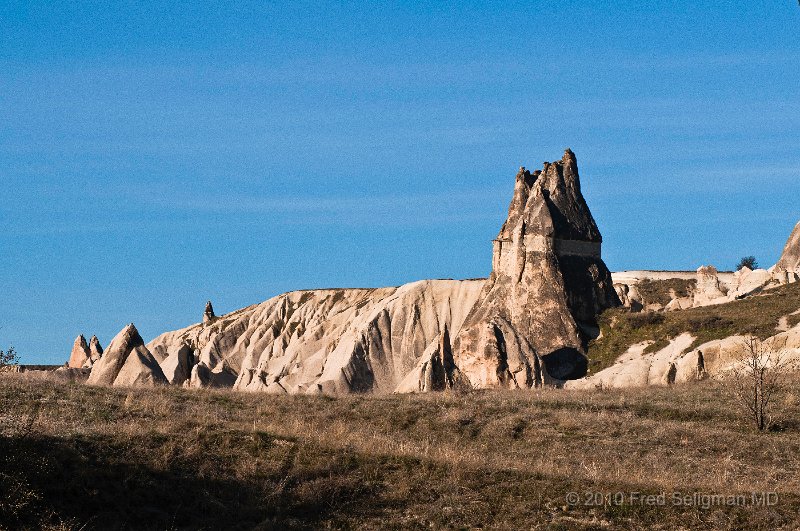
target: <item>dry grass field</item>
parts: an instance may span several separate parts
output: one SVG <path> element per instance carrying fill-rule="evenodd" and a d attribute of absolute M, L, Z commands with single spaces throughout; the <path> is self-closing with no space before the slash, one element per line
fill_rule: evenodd
<path fill-rule="evenodd" d="M 800 525 L 800 397 L 788 394 L 776 405 L 780 428 L 764 434 L 752 431 L 726 392 L 711 381 L 678 387 L 617 391 L 570 392 L 558 390 L 403 396 L 291 397 L 177 389 L 123 390 L 24 379 L 21 374 L 0 377 L 0 527 L 10 529 L 320 529 L 647 529 L 797 529 Z M 752 492 L 776 492 L 770 504 L 753 503 Z M 743 495 L 724 502 L 710 495 Z"/>

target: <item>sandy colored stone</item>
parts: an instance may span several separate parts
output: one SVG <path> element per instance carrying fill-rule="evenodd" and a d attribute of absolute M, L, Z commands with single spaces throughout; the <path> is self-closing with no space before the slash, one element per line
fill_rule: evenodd
<path fill-rule="evenodd" d="M 697 269 L 697 282 L 693 298 L 693 302 L 694 306 L 700 306 L 712 304 L 716 304 L 728 301 L 727 290 L 721 284 L 718 271 L 714 266 L 703 266 Z"/>
<path fill-rule="evenodd" d="M 483 288 L 480 299 L 469 315 L 453 346 L 455 364 L 474 387 L 526 388 L 535 385 L 537 366 L 546 379 L 564 380 L 582 377 L 586 373 L 585 343 L 596 332 L 596 317 L 603 310 L 620 304 L 609 272 L 600 256 L 602 237 L 581 193 L 576 158 L 568 149 L 560 162 L 545 163 L 543 170 L 532 173 L 523 168 L 517 173 L 515 188 L 507 219 L 494 243 L 492 273 Z"/>
<path fill-rule="evenodd" d="M 105 353 L 93 367 L 88 379 L 87 383 L 94 385 L 123 386 L 154 386 L 168 383 L 157 361 L 145 346 L 143 341 L 135 326 L 131 323 L 122 330 L 112 341 Z"/>
<path fill-rule="evenodd" d="M 784 248 L 781 256 L 779 260 L 776 264 L 775 269 L 781 270 L 787 272 L 800 273 L 800 221 L 795 226 Z"/>
<path fill-rule="evenodd" d="M 159 336 L 148 344 L 148 348 L 165 356 L 183 344 L 192 345 L 204 367 L 199 369 L 197 384 L 205 386 L 233 386 L 239 390 L 297 393 L 393 392 L 408 374 L 417 366 L 426 350 L 433 344 L 438 344 L 446 326 L 449 334 L 456 332 L 479 296 L 484 280 L 433 280 L 416 282 L 395 288 L 314 290 L 286 293 L 264 302 L 217 318 L 211 325 L 197 325 Z"/>
<path fill-rule="evenodd" d="M 90 367 L 92 363 L 90 349 L 84 336 L 81 334 L 75 339 L 67 365 L 69 368 L 78 369 L 88 367 Z"/>
<path fill-rule="evenodd" d="M 170 384 L 177 385 L 181 385 L 191 377 L 191 372 L 194 366 L 194 348 L 187 344 L 170 345 L 168 351 L 159 364 L 165 376 Z"/>
<path fill-rule="evenodd" d="M 103 349 L 96 335 L 93 335 L 90 340 L 89 344 L 90 356 L 92 365 L 98 361 L 102 357 L 103 353 Z"/>

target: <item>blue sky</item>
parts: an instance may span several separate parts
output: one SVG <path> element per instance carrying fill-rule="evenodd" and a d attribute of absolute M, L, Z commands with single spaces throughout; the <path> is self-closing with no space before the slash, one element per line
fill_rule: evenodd
<path fill-rule="evenodd" d="M 694 269 L 706 262 L 730 269 L 742 255 L 753 254 L 765 265 L 773 264 L 800 213 L 800 7 L 795 0 L 734 2 L 624 2 L 284 3 L 116 2 L 39 3 L 6 0 L 0 6 L 0 348 L 13 344 L 27 363 L 64 362 L 76 334 L 97 334 L 104 346 L 126 323 L 134 321 L 145 338 L 199 321 L 207 298 L 219 312 L 231 311 L 288 290 L 305 288 L 396 285 L 417 279 L 482 277 L 490 272 L 491 244 L 505 216 L 518 166 L 537 168 L 570 147 L 577 153 L 585 195 L 604 236 L 604 258 L 611 269 Z"/>

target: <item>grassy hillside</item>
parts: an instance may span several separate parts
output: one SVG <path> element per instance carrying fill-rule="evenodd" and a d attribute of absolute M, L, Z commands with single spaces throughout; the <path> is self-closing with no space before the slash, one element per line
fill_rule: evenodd
<path fill-rule="evenodd" d="M 790 423 L 800 412 L 794 396 L 779 403 L 779 415 L 788 421 L 781 432 L 755 434 L 739 418 L 726 394 L 707 382 L 671 388 L 594 392 L 540 391 L 339 398 L 272 396 L 216 391 L 104 389 L 24 380 L 21 375 L 0 378 L 0 527 L 75 529 L 292 529 L 315 528 L 394 529 L 469 528 L 618 529 L 729 528 L 796 529 L 800 524 L 800 427 Z M 628 494 L 621 505 L 584 506 L 585 493 L 652 493 L 749 494 L 753 491 L 779 491 L 779 503 L 773 507 L 661 506 L 631 503 Z M 577 506 L 566 503 L 568 492 L 580 492 Z"/>
<path fill-rule="evenodd" d="M 766 291 L 757 296 L 724 304 L 671 312 L 655 313 L 651 312 L 633 313 L 623 309 L 617 309 L 604 312 L 600 317 L 601 338 L 590 343 L 588 352 L 590 372 L 597 372 L 609 366 L 633 344 L 648 340 L 653 342 L 648 351 L 655 351 L 666 346 L 668 341 L 684 332 L 690 332 L 697 338 L 693 346 L 697 346 L 705 342 L 738 334 L 755 334 L 763 339 L 777 333 L 776 328 L 781 318 L 800 309 L 800 282 Z M 790 326 L 798 322 L 797 316 L 787 318 Z"/>
<path fill-rule="evenodd" d="M 654 280 L 645 279 L 636 284 L 636 288 L 639 292 L 645 305 L 652 304 L 659 304 L 665 307 L 672 299 L 670 292 L 674 290 L 676 297 L 686 297 L 693 294 L 697 283 L 696 279 L 684 279 L 672 278 L 674 279 Z"/>

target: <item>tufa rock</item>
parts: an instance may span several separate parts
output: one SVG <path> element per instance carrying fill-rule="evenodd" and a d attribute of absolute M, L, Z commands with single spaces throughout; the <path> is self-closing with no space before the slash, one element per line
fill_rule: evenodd
<path fill-rule="evenodd" d="M 450 336 L 446 324 L 438 342 L 432 342 L 422 355 L 416 367 L 410 372 L 406 376 L 394 391 L 399 393 L 441 391 L 458 387 L 463 381 L 453 360 Z"/>
<path fill-rule="evenodd" d="M 484 286 L 480 299 L 470 313 L 454 344 L 454 360 L 461 373 L 476 387 L 525 388 L 535 384 L 537 367 L 541 367 L 542 379 L 568 380 L 585 376 L 587 369 L 585 346 L 588 340 L 597 334 L 597 315 L 605 309 L 620 305 L 609 271 L 601 259 L 601 235 L 582 195 L 575 155 L 568 148 L 560 162 L 545 163 L 542 171 L 531 173 L 522 167 L 516 177 L 515 189 L 507 219 L 494 242 L 492 273 Z"/>
<path fill-rule="evenodd" d="M 785 246 L 781 256 L 775 267 L 775 270 L 790 273 L 800 274 L 800 221 L 795 226 Z M 792 277 L 791 281 L 796 281 L 796 277 Z"/>
<path fill-rule="evenodd" d="M 424 353 L 431 354 L 441 343 L 445 327 L 451 339 L 457 333 L 481 291 L 484 280 L 426 280 L 395 287 L 372 289 L 327 289 L 291 292 L 274 297 L 262 303 L 218 317 L 213 326 L 194 325 L 185 329 L 163 334 L 149 343 L 148 348 L 158 357 L 166 358 L 183 344 L 192 345 L 198 361 L 205 365 L 198 372 L 197 384 L 215 387 L 233 386 L 237 390 L 260 392 L 341 394 L 355 392 L 392 393 L 421 362 Z M 168 374 L 167 362 L 162 360 L 162 366 Z M 442 363 L 447 357 L 445 345 Z"/>
<path fill-rule="evenodd" d="M 720 283 L 718 270 L 713 266 L 703 266 L 697 269 L 697 281 L 695 291 L 693 297 L 693 306 L 702 306 L 712 304 L 716 304 L 728 301 L 727 292 Z"/>
<path fill-rule="evenodd" d="M 91 339 L 89 344 L 90 354 L 92 364 L 96 363 L 103 355 L 103 350 L 98 339 L 96 335 L 93 335 Z"/>
<path fill-rule="evenodd" d="M 211 371 L 207 365 L 203 362 L 197 363 L 199 364 L 194 365 L 191 371 L 190 378 L 183 382 L 183 386 L 189 388 L 205 388 L 210 386 L 212 378 Z"/>
<path fill-rule="evenodd" d="M 91 367 L 92 362 L 90 350 L 85 338 L 82 334 L 75 339 L 67 366 L 68 367 L 74 369 L 78 369 L 87 367 Z"/>
<path fill-rule="evenodd" d="M 737 299 L 741 299 L 753 295 L 762 291 L 772 283 L 773 278 L 773 274 L 766 270 L 762 269 L 751 270 L 747 267 L 743 267 L 734 273 L 732 285 L 732 289 L 729 293 L 730 300 Z"/>
<path fill-rule="evenodd" d="M 160 362 L 160 366 L 169 383 L 175 385 L 181 385 L 191 377 L 192 370 L 195 364 L 195 357 L 194 350 L 189 344 L 177 344 L 169 347 L 166 357 Z"/>
<path fill-rule="evenodd" d="M 131 323 L 115 336 L 104 355 L 94 365 L 87 381 L 87 384 L 115 386 L 154 386 L 169 383 L 157 361 L 146 347 L 135 326 Z"/>

